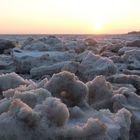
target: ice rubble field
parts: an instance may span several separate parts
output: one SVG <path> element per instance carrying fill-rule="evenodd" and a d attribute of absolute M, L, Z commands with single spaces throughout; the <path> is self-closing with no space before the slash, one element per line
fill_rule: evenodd
<path fill-rule="evenodd" d="M 0 43 L 0 140 L 94 140 L 140 140 L 140 39 L 138 35 L 91 36 L 51 36 L 47 35 L 42 37 L 38 36 L 29 37 L 27 36 L 1 36 Z"/>

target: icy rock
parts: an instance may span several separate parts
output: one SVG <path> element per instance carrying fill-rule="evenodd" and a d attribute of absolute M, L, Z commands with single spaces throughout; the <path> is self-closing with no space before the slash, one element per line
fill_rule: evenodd
<path fill-rule="evenodd" d="M 3 140 L 25 140 L 25 135 L 26 137 L 26 139 L 30 140 L 34 138 L 32 136 L 31 133 L 29 133 L 29 129 L 25 128 L 24 127 L 21 123 L 12 117 L 7 114 L 8 113 L 4 114 L 4 112 L 1 116 L 0 114 L 0 120 L 1 118 L 0 125 L 0 139 Z"/>
<path fill-rule="evenodd" d="M 1 100 L 0 101 L 0 115 L 5 112 L 7 112 L 10 106 L 11 102 L 12 101 L 5 98 Z"/>
<path fill-rule="evenodd" d="M 52 45 L 54 45 L 62 42 L 61 39 L 60 39 L 57 37 L 53 35 L 49 35 L 46 40 L 46 43 Z"/>
<path fill-rule="evenodd" d="M 47 90 L 43 88 L 39 88 L 35 90 L 30 91 L 33 92 L 35 95 L 37 100 L 37 104 L 38 104 L 42 103 L 45 99 L 52 96 L 50 92 Z"/>
<path fill-rule="evenodd" d="M 4 51 L 5 50 L 17 47 L 16 43 L 12 41 L 4 39 L 0 39 L 0 53 L 1 55 Z"/>
<path fill-rule="evenodd" d="M 122 56 L 125 61 L 129 63 L 135 63 L 137 60 L 139 63 L 140 59 L 140 50 L 132 49 L 134 50 L 126 51 L 124 55 Z"/>
<path fill-rule="evenodd" d="M 47 38 L 46 36 L 44 37 L 42 37 L 38 39 L 38 40 L 42 42 L 46 42 Z"/>
<path fill-rule="evenodd" d="M 95 109 L 111 108 L 111 99 L 113 94 L 111 93 L 113 93 L 112 86 L 109 82 L 107 82 L 103 76 L 97 76 L 94 80 L 87 82 L 88 92 L 89 92 L 88 95 L 88 101 L 91 106 Z"/>
<path fill-rule="evenodd" d="M 25 50 L 29 50 L 32 51 L 36 50 L 41 51 L 47 51 L 48 49 L 48 45 L 43 42 L 39 41 L 35 41 L 37 40 L 33 41 L 31 42 L 33 43 L 28 44 L 22 48 Z"/>
<path fill-rule="evenodd" d="M 140 47 L 140 40 L 135 40 L 130 42 L 127 42 L 126 46 L 127 45 L 129 47 Z"/>
<path fill-rule="evenodd" d="M 100 75 L 108 76 L 116 73 L 116 68 L 112 60 L 108 59 L 109 58 L 102 57 L 98 55 L 96 55 L 91 52 L 89 52 L 87 56 L 83 59 L 79 67 L 78 71 L 83 80 L 84 80 L 88 81 L 93 79 L 95 76 Z"/>
<path fill-rule="evenodd" d="M 118 124 L 120 125 L 120 134 L 119 138 L 123 140 L 129 140 L 129 135 L 131 123 L 131 119 L 132 115 L 127 109 L 123 108 L 117 112 L 114 117 L 114 121 Z M 113 139 L 113 134 L 112 137 Z"/>
<path fill-rule="evenodd" d="M 51 51 L 65 51 L 66 50 L 63 44 L 62 40 L 55 36 L 51 35 L 49 36 L 48 37 L 45 42 L 49 47 L 48 50 Z"/>
<path fill-rule="evenodd" d="M 113 91 L 117 91 L 121 89 L 126 89 L 130 91 L 131 92 L 136 92 L 136 88 L 131 84 L 120 84 L 112 83 Z"/>
<path fill-rule="evenodd" d="M 93 46 L 93 47 L 97 45 L 97 41 L 95 39 L 91 38 L 88 38 L 84 40 L 86 46 Z"/>
<path fill-rule="evenodd" d="M 66 61 L 70 61 L 70 60 L 74 59 L 74 58 L 76 54 L 72 51 L 61 52 L 55 51 L 49 51 L 45 52 L 41 51 L 24 51 L 19 49 L 15 49 L 14 51 L 13 49 L 12 55 L 15 62 L 17 71 L 21 73 L 29 73 L 32 68 L 34 67 L 38 67 L 42 65 L 48 65 L 48 66 L 58 62 Z"/>
<path fill-rule="evenodd" d="M 92 51 L 87 50 L 85 51 L 84 52 L 77 55 L 75 59 L 77 59 L 75 60 L 79 62 L 83 61 L 88 54 L 88 53 Z"/>
<path fill-rule="evenodd" d="M 21 85 L 17 87 L 12 89 L 12 88 L 2 92 L 4 97 L 6 98 L 10 98 L 14 96 L 15 92 L 22 92 L 32 90 L 34 90 L 38 87 L 37 86 L 33 81 L 29 80 L 28 82 L 30 83 L 27 85 Z"/>
<path fill-rule="evenodd" d="M 51 94 L 51 93 L 45 89 L 41 88 L 37 89 L 28 91 L 20 92 L 15 92 L 14 97 L 15 98 L 17 98 L 21 100 L 28 105 L 33 108 L 36 104 L 39 104 L 43 102 L 43 100 L 44 100 L 52 95 Z"/>
<path fill-rule="evenodd" d="M 19 90 L 17 89 L 20 87 L 18 87 L 14 89 L 9 89 L 5 91 L 2 92 L 3 96 L 8 99 L 14 96 L 15 92 Z"/>
<path fill-rule="evenodd" d="M 69 111 L 66 105 L 60 101 L 60 99 L 53 97 L 49 97 L 42 103 L 44 104 L 40 105 L 41 110 L 40 111 L 43 116 L 47 118 L 47 120 L 49 120 L 48 124 L 49 123 L 53 124 L 51 125 L 59 126 L 63 126 L 69 118 Z"/>
<path fill-rule="evenodd" d="M 11 88 L 15 88 L 21 85 L 28 85 L 29 83 L 29 81 L 27 80 L 25 80 L 17 74 L 13 72 L 13 73 L 6 74 L 0 75 L 0 90 L 2 91 L 7 90 Z"/>
<path fill-rule="evenodd" d="M 19 99 L 25 103 L 32 108 L 35 106 L 37 101 L 36 97 L 33 92 L 27 91 L 23 92 L 15 92 L 14 97 L 13 95 L 14 99 Z"/>
<path fill-rule="evenodd" d="M 9 111 L 1 114 L 0 117 L 0 137 L 3 140 L 25 140 L 25 134 L 27 140 L 43 140 L 54 139 L 59 140 L 60 138 L 65 140 L 69 139 L 73 140 L 77 139 L 78 140 L 84 139 L 83 140 L 89 139 L 88 140 L 96 139 L 94 140 L 116 140 L 120 139 L 127 140 L 129 139 L 129 134 L 131 120 L 131 116 L 130 112 L 125 109 L 121 109 L 115 114 L 110 112 L 106 110 L 97 112 L 92 111 L 84 113 L 84 116 L 75 121 L 76 120 L 70 120 L 69 116 L 69 112 L 67 106 L 58 99 L 53 97 L 49 97 L 41 104 L 36 106 L 34 110 L 20 100 L 19 99 L 13 100 L 10 106 Z"/>
<path fill-rule="evenodd" d="M 117 73 L 122 73 L 123 70 L 128 68 L 127 64 L 125 63 L 121 63 L 123 62 L 119 63 L 121 62 L 117 63 L 115 63 L 115 64 L 117 68 Z M 116 61 L 117 61 L 117 60 L 116 59 Z M 119 61 L 120 61 L 120 60 L 119 59 Z"/>
<path fill-rule="evenodd" d="M 140 119 L 139 115 L 140 109 L 140 96 L 139 96 L 135 93 L 125 90 L 121 90 L 123 91 L 118 93 L 119 94 L 114 95 L 112 99 L 113 101 L 113 105 L 114 111 L 118 111 L 120 109 L 124 107 L 125 108 L 131 112 L 132 114 L 132 118 L 131 131 L 132 135 L 131 133 L 132 136 L 134 134 L 136 138 L 136 135 L 140 133 L 139 124 L 140 126 Z"/>
<path fill-rule="evenodd" d="M 106 129 L 106 125 L 101 121 L 97 119 L 89 118 L 85 124 L 82 125 L 84 126 L 77 126 L 67 131 L 70 133 L 68 134 L 69 133 L 65 134 L 67 138 L 68 137 L 73 137 L 73 139 L 77 138 L 81 139 L 80 138 L 82 139 L 83 138 L 87 139 L 86 138 L 91 140 L 91 138 L 95 138 L 96 140 L 96 136 L 97 138 L 100 134 L 101 136 L 105 133 Z"/>
<path fill-rule="evenodd" d="M 85 117 L 85 113 L 80 107 L 76 106 L 69 108 L 70 118 L 73 119 L 78 119 L 84 117 Z"/>
<path fill-rule="evenodd" d="M 116 53 L 109 51 L 105 51 L 100 54 L 102 57 L 111 57 L 115 55 L 116 55 Z"/>
<path fill-rule="evenodd" d="M 99 54 L 99 48 L 97 47 L 88 46 L 87 49 L 88 50 L 92 51 L 91 52 L 95 54 Z"/>
<path fill-rule="evenodd" d="M 22 122 L 26 124 L 28 127 L 32 127 L 36 125 L 37 118 L 38 118 L 36 113 L 31 109 L 33 108 L 31 108 L 26 104 L 19 99 L 16 99 L 12 101 L 10 106 L 9 109 L 8 114 L 13 117 L 17 118 L 17 120 Z"/>
<path fill-rule="evenodd" d="M 123 47 L 125 45 L 123 43 L 119 42 L 118 42 L 114 44 L 113 43 L 109 43 L 102 48 L 101 47 L 100 53 L 107 51 L 110 51 L 116 53 L 120 50 L 119 49 Z"/>
<path fill-rule="evenodd" d="M 123 55 L 125 52 L 136 49 L 138 50 L 138 47 L 123 47 L 119 49 L 118 54 L 119 55 Z"/>
<path fill-rule="evenodd" d="M 45 86 L 48 82 L 48 78 L 44 78 L 44 79 L 40 81 L 37 85 L 37 88 L 45 88 Z"/>
<path fill-rule="evenodd" d="M 39 39 L 28 38 L 23 44 L 22 49 L 26 50 L 30 50 L 34 51 L 32 50 L 45 51 L 64 51 L 66 50 L 63 45 L 63 43 L 60 39 L 55 36 L 48 36 L 47 38 L 43 38 Z"/>
<path fill-rule="evenodd" d="M 8 113 L 13 116 L 14 116 L 18 115 L 16 114 L 19 113 L 21 108 L 24 108 L 28 110 L 26 111 L 30 111 L 28 112 L 32 111 L 32 108 L 31 108 L 26 104 L 19 99 L 16 99 L 12 101 L 8 111 L 10 111 Z"/>
<path fill-rule="evenodd" d="M 83 42 L 77 41 L 69 41 L 71 42 L 66 42 L 64 45 L 67 50 L 75 50 L 76 53 L 81 53 L 85 51 L 86 47 Z"/>
<path fill-rule="evenodd" d="M 106 79 L 112 83 L 125 84 L 132 84 L 139 92 L 140 90 L 140 77 L 136 75 L 129 75 L 121 74 L 118 74 L 110 76 Z"/>
<path fill-rule="evenodd" d="M 140 76 L 140 70 L 133 70 L 123 69 L 123 71 L 121 71 L 125 74 L 130 75 L 136 75 Z"/>
<path fill-rule="evenodd" d="M 14 61 L 13 62 L 12 57 L 9 55 L 5 55 L 4 54 L 0 55 L 0 73 L 9 73 L 14 72 L 16 67 L 15 68 Z"/>
<path fill-rule="evenodd" d="M 81 139 L 86 140 L 86 139 L 90 140 L 94 139 L 95 140 L 103 140 L 101 139 L 108 140 L 119 140 L 117 139 L 129 140 L 129 133 L 131 121 L 131 114 L 128 110 L 124 109 L 121 109 L 115 114 L 108 112 L 106 110 L 101 112 L 101 111 L 91 116 L 85 121 L 81 123 L 77 123 L 72 125 L 73 126 L 67 124 L 65 130 L 61 130 L 61 135 L 63 139 L 69 139 L 67 138 L 74 140 L 76 139 L 81 140 Z M 87 114 L 88 116 L 88 113 Z"/>
<path fill-rule="evenodd" d="M 39 67 L 35 67 L 31 69 L 30 73 L 32 77 L 40 77 L 44 75 L 53 75 L 54 73 L 58 73 L 65 70 L 68 71 L 75 73 L 78 69 L 78 64 L 79 64 L 78 62 L 70 61 L 62 61 L 64 62 L 59 62 L 50 66 L 46 66 L 44 65 Z"/>
<path fill-rule="evenodd" d="M 108 58 L 110 59 L 115 63 L 123 63 L 125 61 L 119 56 L 112 56 Z"/>
<path fill-rule="evenodd" d="M 139 97 L 136 93 L 132 92 L 125 88 L 125 89 L 123 88 L 121 88 L 117 91 L 116 91 L 112 99 L 113 101 L 113 108 L 115 112 L 124 107 L 130 111 L 131 113 L 131 109 L 133 111 L 139 111 L 140 105 L 140 95 Z"/>
<path fill-rule="evenodd" d="M 76 73 L 78 70 L 78 68 L 80 64 L 79 62 L 71 61 L 65 65 L 64 66 L 61 70 L 62 71 L 68 71 L 72 73 Z"/>
<path fill-rule="evenodd" d="M 36 40 L 32 37 L 28 37 L 22 44 L 21 48 L 24 49 L 25 46 L 30 44 Z"/>
<path fill-rule="evenodd" d="M 39 67 L 36 67 L 32 68 L 30 72 L 31 76 L 35 78 L 36 77 L 41 77 L 45 75 L 53 75 L 55 73 L 59 73 L 64 66 L 65 65 L 68 63 L 69 63 L 69 61 L 65 61 L 63 62 L 59 62 L 52 65 L 48 66 L 43 65 Z"/>
<path fill-rule="evenodd" d="M 12 57 L 8 55 L 3 55 L 5 54 L 1 55 L 0 56 L 0 69 L 8 69 L 13 63 Z"/>
<path fill-rule="evenodd" d="M 67 106 L 73 106 L 77 105 L 78 106 L 82 104 L 83 104 L 84 101 L 86 96 L 87 96 L 88 91 L 87 87 L 83 82 L 79 81 L 77 77 L 73 74 L 69 72 L 65 71 L 61 72 L 57 74 L 54 74 L 47 84 L 45 88 L 51 92 L 53 96 L 59 97 Z"/>
<path fill-rule="evenodd" d="M 135 50 L 126 51 L 124 55 L 122 57 L 124 60 L 124 62 L 129 63 L 127 64 L 129 69 L 136 69 L 140 70 L 140 50 L 139 50 L 133 49 Z"/>

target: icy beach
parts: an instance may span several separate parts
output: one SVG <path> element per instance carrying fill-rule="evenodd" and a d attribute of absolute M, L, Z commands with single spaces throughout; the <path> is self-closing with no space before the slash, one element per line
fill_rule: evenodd
<path fill-rule="evenodd" d="M 0 35 L 0 140 L 139 140 L 140 138 L 140 55 L 140 34 L 125 34 L 123 35 Z"/>

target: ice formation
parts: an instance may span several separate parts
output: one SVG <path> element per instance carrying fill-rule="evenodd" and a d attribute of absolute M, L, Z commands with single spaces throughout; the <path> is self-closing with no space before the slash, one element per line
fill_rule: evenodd
<path fill-rule="evenodd" d="M 140 122 L 140 61 L 139 38 L 125 35 L 117 38 L 113 36 L 98 36 L 94 38 L 93 36 L 75 36 L 71 35 L 67 36 L 41 35 L 43 36 L 29 37 L 25 36 L 18 39 L 18 35 L 15 41 L 0 39 L 0 66 L 0 140 L 94 140 L 140 140 L 140 132 L 139 128 Z M 18 48 L 15 42 L 19 41 Z"/>
<path fill-rule="evenodd" d="M 97 76 L 93 81 L 89 81 L 87 84 L 89 90 L 88 99 L 89 104 L 95 109 L 101 109 L 106 108 L 107 110 L 107 108 L 111 109 L 111 99 L 113 94 L 111 93 L 113 93 L 112 86 L 109 82 L 107 82 L 103 76 Z"/>
<path fill-rule="evenodd" d="M 87 87 L 84 83 L 79 80 L 78 79 L 75 75 L 69 72 L 66 71 L 62 72 L 61 72 L 57 74 L 54 74 L 47 84 L 45 88 L 51 92 L 53 96 L 61 98 L 62 101 L 66 104 L 67 104 L 67 106 L 83 105 L 83 104 L 88 92 L 88 88 Z"/>
<path fill-rule="evenodd" d="M 92 80 L 94 78 L 96 77 L 94 76 L 101 75 L 106 75 L 104 76 L 112 75 L 116 73 L 116 69 L 117 69 L 114 64 L 113 61 L 107 58 L 99 56 L 100 55 L 96 55 L 91 52 L 89 52 L 87 56 L 83 59 L 79 67 L 78 71 L 83 79 L 87 81 Z"/>

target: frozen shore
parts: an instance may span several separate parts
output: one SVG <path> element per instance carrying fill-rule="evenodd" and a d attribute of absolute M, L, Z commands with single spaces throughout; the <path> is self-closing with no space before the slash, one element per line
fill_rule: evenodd
<path fill-rule="evenodd" d="M 18 36 L 14 36 L 10 35 L 0 36 L 0 119 L 0 140 L 94 140 L 140 140 L 140 55 L 140 35 L 130 34 L 127 35 L 99 35 L 95 36 L 91 35 L 38 35 L 34 36 L 30 35 Z"/>

